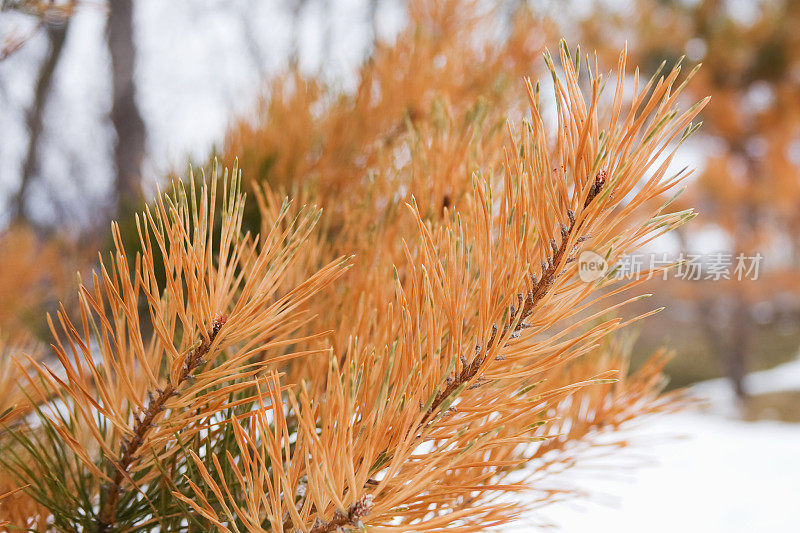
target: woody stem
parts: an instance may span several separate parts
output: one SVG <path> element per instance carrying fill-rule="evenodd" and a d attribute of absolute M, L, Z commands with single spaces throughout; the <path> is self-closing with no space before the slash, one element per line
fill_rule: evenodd
<path fill-rule="evenodd" d="M 97 521 L 96 532 L 105 533 L 111 530 L 116 518 L 116 514 L 123 483 L 128 474 L 128 470 L 136 459 L 136 455 L 148 434 L 155 426 L 156 418 L 164 411 L 168 399 L 175 394 L 177 390 L 191 375 L 194 370 L 201 364 L 208 353 L 219 328 L 215 326 L 210 332 L 208 340 L 204 340 L 188 357 L 175 383 L 170 382 L 162 389 L 153 394 L 151 400 L 143 412 L 141 416 L 135 416 L 135 421 L 132 429 L 133 436 L 121 445 L 121 454 L 118 460 L 110 460 L 115 472 L 104 503 Z"/>

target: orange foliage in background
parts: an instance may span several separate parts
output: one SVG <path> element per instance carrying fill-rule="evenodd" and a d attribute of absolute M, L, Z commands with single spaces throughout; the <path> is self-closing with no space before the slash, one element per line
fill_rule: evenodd
<path fill-rule="evenodd" d="M 36 337 L 38 322 L 48 303 L 62 293 L 66 281 L 63 250 L 54 242 L 43 242 L 30 230 L 21 226 L 10 228 L 0 233 L 0 326 L 0 420 L 4 424 L 14 425 L 31 410 L 26 405 L 26 390 L 19 387 L 19 382 L 30 368 L 26 356 L 41 357 L 44 351 Z M 10 478 L 7 471 L 0 474 L 0 525 L 6 520 L 14 524 L 25 524 L 44 530 L 49 512 L 19 489 L 19 484 Z M 11 354 L 17 354 L 19 361 L 12 359 Z"/>
<path fill-rule="evenodd" d="M 43 243 L 29 230 L 23 227 L 7 229 L 0 236 L 0 293 L 3 303 L 0 307 L 0 330 L 7 334 L 23 332 L 29 327 L 30 320 L 41 312 L 43 302 L 51 298 L 64 283 L 64 273 L 60 267 L 61 258 L 56 244 Z"/>
<path fill-rule="evenodd" d="M 508 113 L 519 117 L 523 95 L 520 79 L 531 72 L 544 44 L 544 32 L 528 10 L 521 9 L 513 18 L 512 26 L 499 42 L 487 40 L 498 23 L 493 11 L 476 2 L 451 1 L 410 3 L 408 26 L 392 45 L 378 42 L 374 51 L 357 73 L 355 90 L 343 94 L 327 87 L 321 80 L 294 72 L 273 81 L 254 118 L 248 115 L 237 122 L 227 136 L 223 160 L 231 164 L 237 157 L 246 180 L 269 183 L 272 188 L 294 195 L 299 201 L 324 199 L 331 209 L 337 210 L 343 201 L 359 200 L 377 202 L 395 194 L 397 187 L 379 189 L 393 172 L 402 172 L 411 164 L 423 165 L 413 177 L 423 187 L 437 187 L 417 197 L 431 204 L 424 207 L 441 210 L 442 205 L 455 203 L 463 192 L 463 178 L 470 174 L 480 155 L 462 151 L 473 135 L 491 135 L 492 143 L 482 142 L 484 151 L 501 149 L 495 129 L 503 129 Z M 434 147 L 405 142 L 416 133 L 416 138 L 433 137 Z M 384 174 L 370 180 L 370 172 Z M 436 176 L 421 175 L 423 170 Z M 449 146 L 442 145 L 448 135 Z M 413 153 L 397 153 L 411 149 Z"/>
<path fill-rule="evenodd" d="M 687 53 L 692 61 L 703 61 L 703 67 L 687 90 L 695 99 L 713 93 L 713 98 L 702 114 L 703 131 L 696 139 L 705 165 L 675 204 L 678 210 L 692 205 L 701 213 L 694 225 L 681 231 L 683 252 L 694 252 L 689 243 L 698 232 L 711 229 L 722 233 L 718 251 L 745 257 L 762 256 L 758 279 L 729 279 L 674 284 L 673 292 L 691 303 L 721 366 L 730 377 L 740 398 L 746 396 L 744 377 L 752 360 L 754 320 L 753 307 L 758 303 L 767 303 L 773 310 L 770 320 L 785 312 L 795 317 L 800 309 L 796 295 L 800 285 L 800 112 L 798 77 L 800 70 L 800 4 L 792 1 L 756 2 L 738 8 L 720 0 L 703 0 L 696 2 L 636 0 L 633 10 L 598 12 L 582 23 L 580 32 L 585 41 L 600 49 L 605 58 L 614 56 L 617 42 L 626 37 L 631 59 L 651 73 L 662 60 L 670 62 Z"/>

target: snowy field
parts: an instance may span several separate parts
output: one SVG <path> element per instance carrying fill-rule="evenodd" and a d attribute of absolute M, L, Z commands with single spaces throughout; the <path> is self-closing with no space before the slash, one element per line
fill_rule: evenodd
<path fill-rule="evenodd" d="M 565 532 L 594 532 L 635 533 L 681 532 L 724 533 L 800 532 L 800 425 L 766 421 L 746 422 L 736 418 L 736 410 L 725 381 L 714 380 L 696 385 L 694 394 L 709 401 L 709 409 L 657 417 L 634 432 L 635 446 L 618 460 L 623 464 L 640 463 L 639 469 L 622 472 L 576 470 L 572 475 L 582 488 L 593 493 L 590 498 L 550 506 L 535 517 L 539 520 L 545 518 Z M 756 394 L 784 390 L 800 390 L 800 359 L 771 370 L 748 375 L 750 390 Z M 524 523 L 506 531 L 541 531 Z"/>

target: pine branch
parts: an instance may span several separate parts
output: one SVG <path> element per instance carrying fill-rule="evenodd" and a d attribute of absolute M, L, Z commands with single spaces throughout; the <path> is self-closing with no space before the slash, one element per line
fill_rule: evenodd
<path fill-rule="evenodd" d="M 557 248 L 555 239 L 551 239 L 551 246 L 554 252 L 552 256 L 547 258 L 543 264 L 541 278 L 537 281 L 534 275 L 530 275 L 535 285 L 526 296 L 518 295 L 521 311 L 515 325 L 517 310 L 513 305 L 510 309 L 510 318 L 504 326 L 500 337 L 504 338 L 512 328 L 511 337 L 517 335 L 526 327 L 525 321 L 533 312 L 537 303 L 542 300 L 561 273 L 558 269 L 567 254 L 567 247 L 571 236 L 579 231 L 582 221 L 579 225 L 574 214 L 571 210 L 567 212 L 570 224 L 561 226 L 561 244 Z M 462 386 L 473 380 L 478 373 L 485 359 L 485 354 L 489 353 L 497 339 L 498 329 L 495 325 L 485 350 L 481 351 L 479 346 L 475 348 L 477 353 L 470 362 L 462 355 L 462 369 L 455 378 L 450 378 L 446 387 L 437 394 L 417 428 L 418 430 L 430 421 L 444 401 Z M 585 210 L 602 190 L 605 183 L 605 172 L 601 171 L 595 178 L 584 203 Z"/>
<path fill-rule="evenodd" d="M 330 522 L 323 522 L 319 517 L 309 533 L 329 533 L 337 531 L 341 527 L 347 526 L 360 527 L 364 527 L 360 519 L 369 514 L 373 505 L 373 497 L 370 493 L 362 496 L 354 503 L 349 508 L 347 514 L 337 510 Z"/>
<path fill-rule="evenodd" d="M 517 335 L 526 327 L 525 321 L 533 312 L 538 302 L 542 300 L 560 274 L 559 269 L 562 262 L 568 254 L 568 247 L 571 237 L 579 231 L 583 224 L 578 222 L 573 212 L 569 210 L 567 214 L 570 221 L 569 225 L 561 225 L 561 244 L 556 248 L 555 239 L 550 240 L 554 252 L 552 256 L 547 258 L 539 281 L 533 275 L 534 286 L 524 298 L 522 294 L 518 294 L 521 310 L 517 320 L 517 309 L 512 305 L 509 320 L 504 326 L 500 337 L 504 338 L 512 328 L 511 337 Z M 481 351 L 468 362 L 466 357 L 462 356 L 462 369 L 455 378 L 449 378 L 448 383 L 443 390 L 439 391 L 422 419 L 415 428 L 417 432 L 432 421 L 441 405 L 460 388 L 473 380 L 480 370 L 485 358 L 497 340 L 498 329 L 495 325 L 485 350 Z M 350 507 L 349 514 L 343 514 L 338 510 L 331 522 L 322 522 L 319 518 L 311 533 L 322 533 L 334 531 L 341 526 L 355 523 L 349 518 L 356 510 L 361 500 Z M 605 172 L 601 171 L 595 178 L 583 206 L 586 209 L 602 190 L 605 184 Z M 378 483 L 371 479 L 365 485 L 365 490 Z M 476 382 L 473 386 L 480 385 Z"/>
<path fill-rule="evenodd" d="M 111 463 L 116 471 L 111 485 L 108 490 L 108 495 L 97 521 L 97 533 L 103 533 L 109 531 L 115 520 L 116 511 L 124 480 L 128 475 L 128 470 L 136 458 L 136 454 L 150 430 L 155 426 L 155 420 L 165 409 L 165 405 L 169 398 L 176 394 L 181 385 L 192 377 L 194 371 L 203 364 L 213 342 L 225 322 L 225 317 L 220 317 L 214 321 L 207 340 L 202 340 L 200 345 L 191 354 L 186 361 L 176 383 L 172 383 L 169 379 L 166 387 L 157 391 L 152 397 L 141 418 L 137 415 L 135 419 L 132 438 L 124 442 L 121 448 L 122 452 L 119 460 Z"/>
<path fill-rule="evenodd" d="M 570 224 L 561 226 L 561 245 L 556 247 L 555 239 L 550 240 L 554 254 L 544 262 L 541 277 L 538 281 L 532 274 L 534 286 L 524 298 L 520 292 L 519 297 L 521 310 L 517 320 L 517 309 L 512 305 L 509 320 L 504 326 L 500 337 L 504 338 L 511 329 L 511 337 L 519 334 L 526 327 L 525 321 L 533 312 L 538 302 L 542 300 L 562 272 L 558 270 L 564 259 L 569 260 L 568 247 L 571 237 L 580 231 L 584 221 L 578 222 L 573 212 L 569 210 L 567 214 Z M 441 405 L 452 395 L 464 385 L 472 381 L 478 373 L 485 359 L 485 354 L 489 353 L 497 339 L 498 329 L 495 325 L 485 350 L 481 352 L 480 347 L 477 347 L 478 354 L 468 363 L 466 357 L 462 356 L 462 369 L 455 378 L 449 378 L 448 383 L 443 390 L 439 391 L 415 430 L 418 431 L 432 421 Z M 324 533 L 331 532 L 344 525 L 356 525 L 360 516 L 353 518 L 361 509 L 360 504 L 367 495 L 354 504 L 346 515 L 338 511 L 330 522 L 324 522 L 318 519 L 311 533 Z M 596 177 L 588 192 L 583 208 L 586 209 L 602 190 L 606 182 L 605 172 L 601 171 Z M 371 478 L 365 485 L 365 489 L 376 483 Z"/>
<path fill-rule="evenodd" d="M 520 138 L 501 139 L 506 97 L 472 105 L 495 75 L 468 79 L 477 91 L 444 86 L 441 106 L 425 97 L 397 106 L 397 94 L 428 94 L 430 85 L 472 71 L 458 32 L 444 71 L 397 73 L 380 55 L 364 77 L 364 91 L 326 106 L 310 85 L 271 99 L 265 125 L 246 131 L 231 150 L 252 155 L 253 180 L 287 175 L 259 198 L 261 238 L 245 236 L 242 228 L 254 226 L 237 186 L 223 185 L 221 218 L 216 212 L 217 182 L 199 192 L 181 187 L 145 213 L 136 227 L 142 252 L 131 265 L 117 225 L 113 230 L 117 253 L 82 292 L 79 324 L 60 311 L 54 348 L 63 372 L 37 364 L 27 382 L 43 424 L 13 434 L 21 454 L 0 455 L 0 463 L 13 471 L 14 486 L 30 485 L 19 495 L 42 503 L 49 525 L 64 531 L 220 530 L 225 531 L 330 533 L 370 526 L 409 531 L 482 531 L 513 519 L 519 508 L 495 498 L 530 488 L 516 473 L 525 464 L 532 478 L 580 458 L 573 443 L 653 409 L 659 366 L 625 382 L 620 358 L 603 340 L 627 321 L 603 317 L 618 306 L 598 302 L 635 285 L 635 281 L 600 293 L 611 277 L 587 284 L 572 278 L 578 246 L 592 235 L 592 248 L 611 262 L 686 219 L 685 214 L 652 214 L 652 202 L 680 180 L 665 177 L 671 141 L 684 138 L 698 107 L 678 115 L 672 89 L 678 70 L 634 93 L 630 113 L 619 112 L 624 99 L 620 81 L 608 124 L 597 113 L 603 81 L 592 74 L 592 101 L 586 102 L 572 56 L 562 47 L 562 77 L 552 70 L 559 116 L 555 151 L 530 82 L 531 116 Z M 353 254 L 360 258 L 343 284 L 321 294 L 348 265 L 338 259 L 319 269 L 327 257 Z M 502 181 L 462 179 L 471 168 L 504 169 Z M 410 158 L 384 157 L 385 139 L 393 145 L 409 140 Z M 295 207 L 312 202 L 326 207 L 320 238 L 310 237 L 320 212 Z M 427 200 L 410 206 L 413 217 L 394 216 L 410 197 Z M 143 331 L 140 309 L 145 298 L 153 331 Z M 414 65 L 427 65 L 424 42 L 405 40 L 424 53 Z M 284 189 L 298 192 L 293 205 L 281 201 Z M 281 155 L 262 166 L 265 147 Z M 393 281 L 383 274 L 407 258 Z M 33 523 L 21 514 L 10 519 L 12 525 Z M 340 127 L 351 118 L 367 130 Z M 625 53 L 620 56 L 619 81 L 624 79 Z M 449 23 L 443 34 L 469 26 Z M 525 500 L 547 504 L 551 494 Z M 508 64 L 499 54 L 495 74 Z M 531 258 L 542 258 L 542 267 L 531 268 Z M 0 508 L 16 505 L 9 497 Z"/>

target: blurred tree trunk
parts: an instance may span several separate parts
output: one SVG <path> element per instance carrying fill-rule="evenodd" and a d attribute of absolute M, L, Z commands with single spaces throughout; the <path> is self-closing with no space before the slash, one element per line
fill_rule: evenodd
<path fill-rule="evenodd" d="M 110 10 L 107 26 L 107 41 L 111 58 L 113 97 L 111 119 L 116 135 L 116 141 L 114 154 L 115 170 L 115 208 L 117 213 L 140 200 L 142 194 L 141 177 L 141 169 L 145 151 L 146 130 L 135 100 L 135 91 L 134 72 L 136 51 L 133 36 L 133 0 L 113 0 L 109 4 Z"/>
<path fill-rule="evenodd" d="M 333 0 L 323 0 L 321 7 L 322 15 L 322 25 L 323 23 L 322 34 L 321 67 L 323 69 L 330 63 L 331 55 L 333 48 Z"/>
<path fill-rule="evenodd" d="M 729 379 L 737 398 L 741 400 L 747 400 L 748 394 L 744 381 L 747 371 L 747 357 L 752 329 L 752 322 L 747 301 L 738 294 L 733 294 L 733 302 L 726 302 L 716 298 L 701 298 L 697 305 L 703 331 L 713 353 L 721 369 Z M 725 304 L 734 306 L 729 317 L 722 317 L 719 308 Z"/>
<path fill-rule="evenodd" d="M 43 116 L 48 101 L 55 72 L 63 51 L 69 24 L 69 17 L 48 22 L 45 26 L 49 47 L 46 57 L 40 66 L 34 91 L 34 99 L 26 119 L 26 123 L 29 134 L 27 150 L 22 165 L 20 185 L 16 194 L 12 201 L 13 216 L 14 222 L 28 222 L 28 216 L 25 209 L 26 198 L 28 187 L 38 170 L 41 135 L 43 131 Z"/>
<path fill-rule="evenodd" d="M 308 0 L 293 0 L 290 6 L 291 20 L 290 50 L 289 57 L 289 61 L 292 66 L 297 66 L 299 62 L 300 46 L 301 19 L 302 11 Z"/>
<path fill-rule="evenodd" d="M 377 44 L 378 38 L 378 18 L 379 0 L 369 0 L 368 9 L 368 13 L 371 35 L 371 41 L 373 50 Z"/>
<path fill-rule="evenodd" d="M 748 353 L 750 345 L 750 339 L 753 327 L 749 304 L 746 298 L 740 293 L 736 297 L 733 320 L 733 331 L 731 337 L 731 351 L 728 358 L 728 372 L 733 383 L 735 393 L 739 399 L 744 400 L 748 398 L 748 392 L 743 382 L 748 371 Z"/>
<path fill-rule="evenodd" d="M 749 303 L 741 291 L 734 291 L 729 300 L 723 295 L 699 295 L 696 303 L 701 329 L 710 349 L 720 369 L 728 379 L 738 399 L 744 401 L 749 397 L 744 381 L 748 370 L 748 356 L 753 325 Z M 683 255 L 690 253 L 685 228 L 679 228 L 676 232 Z M 721 313 L 720 308 L 727 305 L 732 307 L 730 314 Z"/>
<path fill-rule="evenodd" d="M 269 73 L 267 69 L 268 61 L 257 37 L 257 33 L 262 29 L 259 27 L 260 21 L 254 18 L 252 13 L 257 12 L 257 8 L 259 0 L 252 0 L 241 13 L 241 17 L 242 35 L 244 43 L 262 82 L 268 79 Z"/>

